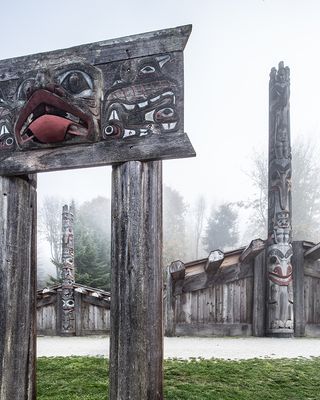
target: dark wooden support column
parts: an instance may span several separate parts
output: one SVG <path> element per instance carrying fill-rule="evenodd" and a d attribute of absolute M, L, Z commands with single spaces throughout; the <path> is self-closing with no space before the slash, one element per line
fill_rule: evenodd
<path fill-rule="evenodd" d="M 261 251 L 253 260 L 254 266 L 254 274 L 253 297 L 253 301 L 252 332 L 253 336 L 261 337 L 265 335 L 265 325 L 266 303 L 266 274 L 265 255 L 265 251 Z"/>
<path fill-rule="evenodd" d="M 36 206 L 36 175 L 20 177 L 0 177 L 0 261 L 0 400 L 32 400 L 36 399 L 35 385 L 36 337 Z"/>
<path fill-rule="evenodd" d="M 112 188 L 112 261 L 111 316 L 110 371 L 110 399 L 115 400 L 154 400 L 163 398 L 162 389 L 163 330 L 162 323 L 162 267 L 161 262 L 162 240 L 162 166 L 161 161 L 152 161 L 146 162 L 132 161 L 113 167 Z"/>
<path fill-rule="evenodd" d="M 303 242 L 299 241 L 300 242 L 293 242 L 293 255 L 292 259 L 293 273 L 293 280 L 294 308 L 294 313 L 295 317 L 294 326 L 294 334 L 298 337 L 305 336 L 305 313 L 304 306 L 305 308 L 304 295 L 304 253 Z"/>
<path fill-rule="evenodd" d="M 272 68 L 270 75 L 269 90 L 269 165 L 268 212 L 268 231 L 266 264 L 268 276 L 267 281 L 268 295 L 266 332 L 268 336 L 279 337 L 292 337 L 294 331 L 293 298 L 292 268 L 291 264 L 292 250 L 292 229 L 291 220 L 292 216 L 291 195 L 291 175 L 292 171 L 291 162 L 290 127 L 290 72 L 288 67 L 284 67 L 284 63 L 280 61 L 278 69 Z"/>

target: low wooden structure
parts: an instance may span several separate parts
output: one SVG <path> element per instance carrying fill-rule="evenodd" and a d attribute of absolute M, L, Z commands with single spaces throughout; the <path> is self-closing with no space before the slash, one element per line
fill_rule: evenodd
<path fill-rule="evenodd" d="M 166 335 L 171 336 L 209 336 L 213 335 L 232 336 L 264 336 L 268 334 L 267 323 L 268 299 L 267 270 L 265 260 L 267 249 L 266 243 L 261 238 L 251 242 L 248 247 L 224 253 L 219 250 L 212 251 L 207 258 L 185 263 L 178 261 L 173 262 L 167 269 L 166 300 L 165 313 Z M 295 318 L 294 331 L 294 336 L 305 336 L 320 337 L 320 243 L 316 245 L 311 242 L 293 242 L 293 255 L 292 259 L 293 275 L 293 305 Z"/>
<path fill-rule="evenodd" d="M 75 310 L 74 317 L 74 321 L 75 330 L 73 335 L 78 336 L 106 334 L 110 332 L 110 293 L 105 291 L 74 283 L 72 288 L 74 295 L 74 306 Z M 64 335 L 64 330 L 62 327 L 62 310 L 61 305 L 63 292 L 62 284 L 46 288 L 37 291 L 37 335 Z"/>

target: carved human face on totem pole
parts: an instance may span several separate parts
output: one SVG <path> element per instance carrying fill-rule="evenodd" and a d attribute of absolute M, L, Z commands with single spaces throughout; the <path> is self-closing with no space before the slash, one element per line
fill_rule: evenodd
<path fill-rule="evenodd" d="M 168 32 L 152 33 L 147 37 L 125 38 L 119 41 L 116 53 L 112 41 L 80 46 L 76 48 L 0 61 L 0 173 L 14 174 L 54 170 L 87 166 L 104 165 L 133 160 L 172 158 L 194 155 L 193 149 L 183 130 L 183 47 L 190 33 L 190 27 L 181 27 L 170 31 L 171 40 L 177 35 L 176 42 L 168 41 Z M 165 150 L 159 152 L 159 146 Z"/>
<path fill-rule="evenodd" d="M 289 68 L 280 63 L 277 71 L 274 67 L 271 71 L 269 90 L 270 94 L 269 127 L 269 180 L 268 213 L 268 238 L 267 255 L 268 293 L 267 333 L 274 336 L 289 335 L 293 333 L 293 307 L 292 284 L 292 267 L 291 263 L 292 251 L 291 200 L 291 159 L 290 136 L 289 97 L 290 82 L 289 75 Z"/>

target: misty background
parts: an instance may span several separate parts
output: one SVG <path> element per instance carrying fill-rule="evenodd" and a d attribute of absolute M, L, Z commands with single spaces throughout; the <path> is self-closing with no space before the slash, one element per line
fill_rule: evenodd
<path fill-rule="evenodd" d="M 183 0 L 154 2 L 143 0 L 128 1 L 77 0 L 46 2 L 31 0 L 27 2 L 12 1 L 1 5 L 1 27 L 0 58 L 4 59 L 187 24 L 193 24 L 193 30 L 185 51 L 185 129 L 197 153 L 197 158 L 163 162 L 164 176 L 164 264 L 179 259 L 186 261 L 206 256 L 209 251 L 218 248 L 225 249 L 243 246 L 256 237 L 265 239 L 266 181 L 266 165 L 268 141 L 268 82 L 270 69 L 282 60 L 291 68 L 291 131 L 293 155 L 293 205 L 294 239 L 319 241 L 319 151 L 318 140 L 320 129 L 320 64 L 319 49 L 320 27 L 320 3 L 316 0 L 305 2 L 298 0 Z M 110 215 L 111 167 L 38 174 L 39 252 L 38 266 L 44 283 L 46 273 L 54 275 L 56 268 L 53 262 L 43 216 L 47 202 L 62 205 L 74 201 L 82 227 L 78 227 L 78 254 L 85 254 L 84 248 L 90 249 L 90 242 L 98 241 L 93 232 L 99 230 L 87 221 L 105 221 L 105 228 L 99 231 L 105 243 L 106 259 L 110 243 Z M 88 264 L 88 270 L 101 261 L 79 260 L 79 264 Z M 80 278 L 86 279 L 86 269 Z M 91 251 L 96 250 L 91 242 Z"/>

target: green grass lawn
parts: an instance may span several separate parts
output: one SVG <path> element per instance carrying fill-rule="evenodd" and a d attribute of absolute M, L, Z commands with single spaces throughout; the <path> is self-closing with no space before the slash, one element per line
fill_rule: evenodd
<path fill-rule="evenodd" d="M 303 359 L 287 360 L 289 359 L 276 360 L 267 359 L 261 360 L 230 361 L 216 360 L 195 360 L 189 361 L 171 360 L 165 361 L 164 395 L 166 400 L 191 400 L 195 399 L 214 400 L 241 400 L 245 399 L 256 400 L 313 400 L 320 399 L 320 358 L 314 358 L 310 360 Z M 56 357 L 54 358 L 39 358 L 37 363 L 38 385 L 38 391 L 37 400 L 107 400 L 108 384 L 107 379 L 108 363 L 107 359 L 92 357 Z"/>

